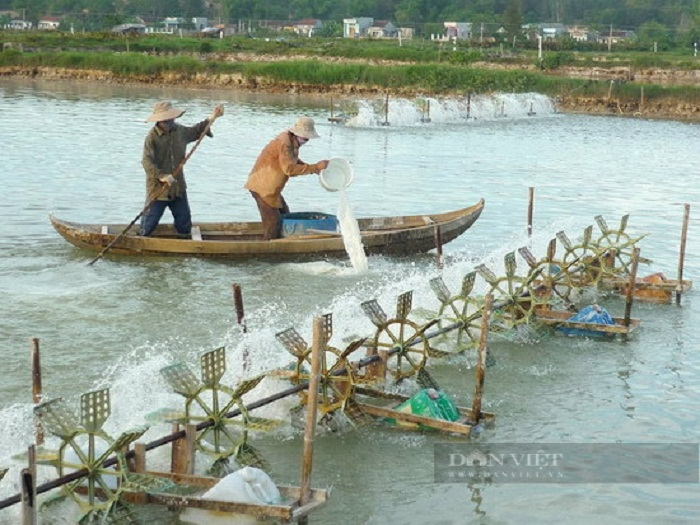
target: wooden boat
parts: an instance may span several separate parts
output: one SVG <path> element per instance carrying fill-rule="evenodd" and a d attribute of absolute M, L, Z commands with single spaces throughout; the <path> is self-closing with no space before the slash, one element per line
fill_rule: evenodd
<path fill-rule="evenodd" d="M 335 232 L 316 231 L 302 235 L 266 241 L 262 240 L 262 226 L 260 222 L 222 222 L 218 223 L 198 223 L 193 226 L 192 238 L 179 238 L 172 225 L 159 225 L 151 238 L 138 236 L 138 225 L 133 226 L 113 244 L 108 253 L 132 255 L 190 256 L 236 258 L 288 259 L 346 255 L 342 236 Z M 478 203 L 462 209 L 438 214 L 357 219 L 366 254 L 409 255 L 428 251 L 436 247 L 436 238 L 440 238 L 442 245 L 450 242 L 466 231 L 479 218 L 484 206 L 483 198 Z M 127 224 L 83 224 L 64 221 L 51 215 L 50 219 L 53 226 L 64 238 L 77 247 L 98 252 L 114 241 L 126 228 Z"/>

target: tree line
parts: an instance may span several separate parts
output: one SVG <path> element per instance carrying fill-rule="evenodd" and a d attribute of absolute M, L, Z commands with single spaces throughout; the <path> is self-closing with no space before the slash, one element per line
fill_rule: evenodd
<path fill-rule="evenodd" d="M 462 21 L 477 24 L 505 24 L 508 17 L 513 21 L 513 16 L 524 23 L 550 22 L 585 25 L 600 29 L 611 26 L 618 28 L 636 28 L 647 23 L 659 24 L 673 32 L 691 30 L 700 20 L 700 0 L 0 0 L 0 10 L 13 9 L 30 21 L 35 21 L 42 16 L 67 14 L 100 17 L 108 16 L 115 20 L 123 20 L 136 16 L 152 18 L 204 16 L 217 21 L 232 23 L 242 20 L 297 20 L 307 18 L 336 21 L 352 17 L 371 17 L 377 20 L 388 20 L 397 25 L 420 29 L 425 23 L 441 23 L 445 21 Z"/>

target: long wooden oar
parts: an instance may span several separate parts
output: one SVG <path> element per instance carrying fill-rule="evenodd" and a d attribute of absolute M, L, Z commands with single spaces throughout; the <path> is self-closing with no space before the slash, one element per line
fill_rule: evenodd
<path fill-rule="evenodd" d="M 104 255 L 117 241 L 123 237 L 126 233 L 149 209 L 165 192 L 169 187 L 166 183 L 163 186 L 153 199 L 151 199 L 129 224 L 92 260 L 87 265 L 92 265 L 104 256 Z M 197 141 L 172 174 L 174 178 L 180 173 L 189 159 L 200 144 L 208 132 L 211 126 L 218 117 L 215 117 L 209 121 Z"/>

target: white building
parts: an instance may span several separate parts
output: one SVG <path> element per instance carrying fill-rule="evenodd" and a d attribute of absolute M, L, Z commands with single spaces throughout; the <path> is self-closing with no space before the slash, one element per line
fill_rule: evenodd
<path fill-rule="evenodd" d="M 9 23 L 9 28 L 15 30 L 28 30 L 32 29 L 32 23 L 28 21 L 18 19 L 14 19 Z"/>
<path fill-rule="evenodd" d="M 52 17 L 48 16 L 46 17 L 42 17 L 38 22 L 37 28 L 40 30 L 56 30 L 60 27 L 61 19 L 58 17 Z"/>
<path fill-rule="evenodd" d="M 372 26 L 374 21 L 373 18 L 363 17 L 359 18 L 343 19 L 343 37 L 348 38 L 357 38 L 367 36 L 368 29 Z"/>

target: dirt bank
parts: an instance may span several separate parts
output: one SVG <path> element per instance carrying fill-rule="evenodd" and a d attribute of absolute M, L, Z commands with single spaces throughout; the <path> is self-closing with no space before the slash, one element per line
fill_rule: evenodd
<path fill-rule="evenodd" d="M 282 83 L 265 78 L 245 78 L 237 74 L 189 74 L 177 72 L 165 72 L 157 75 L 122 77 L 107 71 L 93 70 L 81 70 L 47 67 L 24 68 L 17 66 L 0 67 L 0 77 L 29 78 L 47 80 L 72 80 L 125 85 L 162 85 L 208 89 L 237 89 L 249 91 L 327 96 L 334 95 L 364 97 L 386 92 L 380 87 L 361 85 L 318 85 L 286 82 Z M 582 96 L 567 94 L 556 98 L 557 109 L 562 112 L 601 115 L 615 115 L 631 117 L 679 120 L 700 122 L 700 105 L 672 98 L 656 99 L 652 102 L 644 101 L 642 97 L 636 101 L 620 101 L 615 98 Z M 567 76 L 607 81 L 643 78 L 650 83 L 655 79 L 665 79 L 665 84 L 675 83 L 679 76 L 683 78 L 679 83 L 700 84 L 700 77 L 696 71 L 679 72 L 641 71 L 632 74 L 628 68 L 596 69 L 568 68 L 557 73 Z M 423 94 L 415 89 L 408 88 L 391 91 L 394 96 L 414 96 Z"/>

